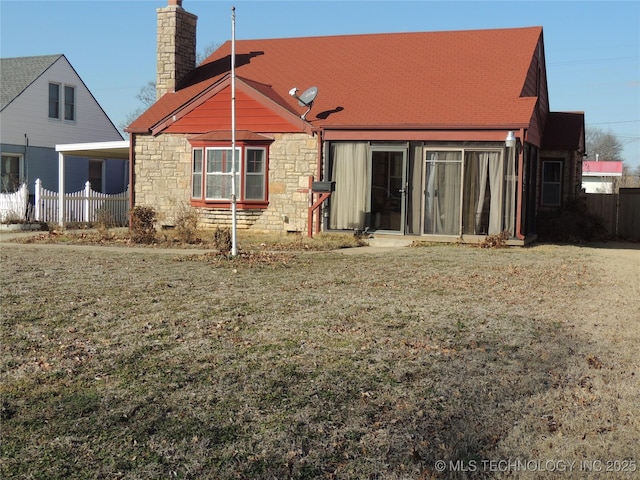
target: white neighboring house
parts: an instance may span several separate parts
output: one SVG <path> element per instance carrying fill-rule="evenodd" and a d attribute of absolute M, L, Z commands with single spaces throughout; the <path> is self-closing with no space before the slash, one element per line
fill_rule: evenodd
<path fill-rule="evenodd" d="M 582 187 L 586 193 L 599 193 L 610 194 L 614 193 L 614 179 L 617 177 L 622 177 L 623 165 L 621 161 L 583 161 L 582 172 Z"/>
<path fill-rule="evenodd" d="M 99 156 L 71 156 L 66 159 L 62 182 L 59 177 L 59 154 L 56 150 L 56 145 L 104 142 L 123 142 L 122 136 L 64 55 L 54 55 L 8 58 L 0 58 L 0 105 L 1 193 L 15 192 L 21 183 L 27 183 L 32 201 L 34 181 L 39 178 L 48 189 L 55 190 L 62 184 L 65 192 L 80 191 L 88 180 L 93 190 L 104 193 L 118 193 L 126 190 L 129 180 L 128 160 Z"/>

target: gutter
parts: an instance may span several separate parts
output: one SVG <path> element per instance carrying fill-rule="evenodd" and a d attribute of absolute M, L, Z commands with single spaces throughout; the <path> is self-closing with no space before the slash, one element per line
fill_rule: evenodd
<path fill-rule="evenodd" d="M 530 125 L 525 123 L 515 124 L 512 123 L 508 124 L 490 124 L 486 125 L 470 124 L 386 124 L 365 125 L 361 124 L 347 125 L 327 125 L 319 127 L 325 130 L 415 130 L 475 130 L 482 131 L 505 130 L 513 130 L 514 126 L 521 128 L 521 131 Z"/>

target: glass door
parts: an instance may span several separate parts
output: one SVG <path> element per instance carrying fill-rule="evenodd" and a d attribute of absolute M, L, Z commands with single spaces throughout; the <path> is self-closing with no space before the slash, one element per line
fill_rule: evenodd
<path fill-rule="evenodd" d="M 405 232 L 406 184 L 406 148 L 372 147 L 370 154 L 371 187 L 370 192 L 370 210 L 369 227 L 373 230 L 380 230 L 401 233 Z"/>
<path fill-rule="evenodd" d="M 423 234 L 459 235 L 461 223 L 461 199 L 462 151 L 426 151 L 425 156 L 425 168 L 424 229 Z"/>

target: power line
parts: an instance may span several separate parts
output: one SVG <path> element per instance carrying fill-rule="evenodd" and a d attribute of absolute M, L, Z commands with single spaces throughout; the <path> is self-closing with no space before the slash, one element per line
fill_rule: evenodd
<path fill-rule="evenodd" d="M 599 125 L 617 124 L 632 123 L 636 123 L 640 122 L 640 120 L 628 120 L 630 121 L 625 121 L 607 122 L 591 123 L 585 124 L 586 126 Z"/>

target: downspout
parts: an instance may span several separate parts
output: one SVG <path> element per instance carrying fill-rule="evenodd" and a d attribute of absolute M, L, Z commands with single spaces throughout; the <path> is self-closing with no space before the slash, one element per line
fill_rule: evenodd
<path fill-rule="evenodd" d="M 30 179 L 28 174 L 29 172 L 28 154 L 29 148 L 29 141 L 28 134 L 24 132 L 24 137 L 25 141 L 24 145 L 23 168 L 23 173 L 22 177 L 26 180 L 24 181 L 28 183 Z M 23 179 L 19 179 L 19 181 L 21 180 Z"/>
<path fill-rule="evenodd" d="M 317 130 L 318 140 L 318 144 L 317 151 L 318 149 L 317 157 L 316 178 L 319 182 L 323 179 L 321 177 L 322 171 L 322 164 L 323 142 L 323 132 L 322 128 Z"/>
<path fill-rule="evenodd" d="M 322 178 L 322 166 L 323 144 L 323 130 L 319 129 L 317 132 L 318 138 L 318 147 L 316 173 L 316 179 L 321 182 Z M 323 215 L 323 211 L 325 207 L 323 205 L 318 211 L 318 216 L 316 222 L 316 232 L 320 234 L 321 228 Z"/>
<path fill-rule="evenodd" d="M 524 241 L 525 237 L 521 232 L 522 224 L 522 202 L 524 185 L 523 184 L 524 158 L 525 130 L 520 128 L 521 147 L 522 147 L 518 153 L 518 189 L 517 204 L 518 204 L 516 216 L 516 234 L 517 238 Z M 513 148 L 517 148 L 517 145 Z"/>
<path fill-rule="evenodd" d="M 135 205 L 135 193 L 134 184 L 135 186 L 134 176 L 135 148 L 134 150 L 135 134 L 130 132 L 129 157 L 129 209 L 132 210 Z M 129 216 L 129 221 L 131 226 L 131 216 Z"/>

